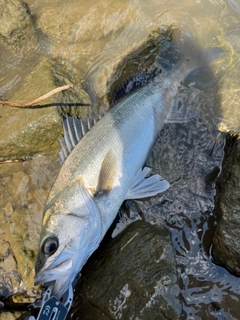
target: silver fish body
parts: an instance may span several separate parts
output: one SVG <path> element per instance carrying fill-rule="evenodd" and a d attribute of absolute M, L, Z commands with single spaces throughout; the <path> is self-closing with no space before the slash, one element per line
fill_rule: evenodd
<path fill-rule="evenodd" d="M 54 282 L 53 292 L 57 297 L 61 297 L 71 284 L 75 276 L 81 269 L 91 254 L 96 249 L 115 218 L 120 207 L 124 200 L 130 198 L 138 198 L 137 190 L 139 190 L 139 198 L 144 197 L 144 192 L 138 185 L 143 185 L 144 190 L 145 182 L 138 181 L 134 184 L 137 176 L 141 175 L 141 170 L 158 135 L 165 122 L 177 91 L 179 82 L 170 77 L 164 82 L 159 83 L 154 81 L 121 99 L 116 105 L 107 112 L 79 142 L 67 158 L 62 167 L 50 192 L 44 211 L 39 250 L 36 263 L 36 275 L 35 280 L 36 284 Z M 158 176 L 156 184 L 156 194 L 167 189 L 170 185 Z"/>

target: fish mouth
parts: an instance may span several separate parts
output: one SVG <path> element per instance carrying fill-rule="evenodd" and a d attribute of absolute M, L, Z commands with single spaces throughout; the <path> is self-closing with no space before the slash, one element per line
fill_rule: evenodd
<path fill-rule="evenodd" d="M 55 281 L 56 282 L 60 281 L 63 282 L 66 278 L 66 282 L 68 280 L 69 276 L 70 273 L 71 275 L 72 263 L 73 265 L 72 260 L 73 259 L 70 258 L 58 263 L 57 259 L 48 267 L 44 268 L 35 275 L 34 280 L 34 285 L 43 285 L 47 283 Z"/>

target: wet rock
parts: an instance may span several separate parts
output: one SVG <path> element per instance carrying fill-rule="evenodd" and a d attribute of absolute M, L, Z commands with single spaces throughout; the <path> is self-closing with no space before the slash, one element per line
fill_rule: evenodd
<path fill-rule="evenodd" d="M 225 266 L 233 272 L 240 276 L 240 237 L 239 233 L 240 225 L 240 150 L 240 134 L 238 133 L 232 132 L 227 135 L 224 160 L 221 174 L 217 184 L 216 207 L 216 211 L 218 222 L 213 241 L 213 258 L 217 263 Z"/>
<path fill-rule="evenodd" d="M 54 60 L 52 63 L 52 75 L 53 81 L 56 86 L 62 86 L 66 84 L 74 84 L 73 88 L 62 92 L 59 96 L 59 102 L 57 106 L 57 111 L 60 116 L 65 116 L 67 112 L 70 115 L 77 117 L 81 117 L 85 118 L 90 114 L 91 110 L 91 101 L 89 96 L 87 92 L 83 88 L 81 75 L 80 75 L 73 70 L 70 63 L 66 62 L 60 62 Z"/>
<path fill-rule="evenodd" d="M 14 95 L 9 98 L 5 96 L 3 100 L 8 100 L 23 103 L 31 101 L 60 86 L 70 84 L 74 87 L 52 96 L 46 100 L 41 101 L 37 107 L 21 108 L 13 108 L 6 106 L 0 106 L 0 160 L 27 158 L 37 154 L 46 155 L 52 155 L 60 150 L 59 139 L 62 135 L 62 125 L 60 116 L 64 115 L 68 113 L 72 115 L 85 117 L 89 115 L 91 104 L 90 98 L 83 88 L 81 78 L 72 69 L 69 63 L 61 62 L 44 57 L 42 57 L 38 62 L 34 68 L 19 85 L 17 90 Z"/>
<path fill-rule="evenodd" d="M 1 312 L 0 316 L 1 318 L 1 320 L 14 320 L 18 318 L 21 314 L 20 312 Z"/>
<path fill-rule="evenodd" d="M 31 24 L 31 22 L 29 10 L 27 4 L 20 0 L 1 0 L 0 3 L 0 22 L 1 20 L 0 29 L 0 37 L 7 39 L 15 37 L 21 34 L 26 27 Z"/>
<path fill-rule="evenodd" d="M 37 109 L 35 108 L 12 108 L 5 106 L 0 108 L 0 133 L 1 137 L 0 144 L 0 160 L 9 159 L 16 159 L 30 157 L 37 153 L 47 155 L 56 153 L 59 149 L 59 145 L 58 138 L 61 136 L 62 128 L 61 122 L 55 107 Z M 44 58 L 29 75 L 19 91 L 11 98 L 11 101 L 20 102 L 24 102 L 33 100 L 55 88 L 54 87 L 51 74 L 51 65 L 49 61 Z M 54 101 L 51 98 L 47 101 L 50 103 Z"/>
<path fill-rule="evenodd" d="M 20 275 L 17 271 L 17 264 L 16 259 L 12 250 L 11 245 L 9 242 L 2 239 L 2 243 L 0 245 L 0 250 L 1 272 L 2 270 L 0 281 L 0 290 L 1 296 L 6 297 L 10 296 L 13 292 L 15 287 L 19 286 L 21 281 L 21 279 Z M 4 232 L 3 230 L 0 231 Z"/>
<path fill-rule="evenodd" d="M 178 35 L 178 30 L 176 26 L 172 25 L 171 27 L 153 30 L 149 35 L 146 40 L 143 41 L 123 58 L 115 68 L 108 81 L 108 99 L 113 106 L 119 99 L 139 86 L 145 85 L 154 77 L 162 73 L 163 70 L 169 70 L 178 62 L 180 53 L 179 52 L 179 44 L 177 45 L 176 39 Z M 148 59 L 145 59 L 147 55 Z"/>
<path fill-rule="evenodd" d="M 227 119 L 227 121 L 220 122 L 220 124 L 225 131 L 234 131 L 239 130 L 240 124 L 240 107 L 239 109 L 240 101 L 240 80 L 238 76 L 238 72 L 240 65 L 239 59 L 233 63 L 229 65 L 226 64 L 226 67 L 222 68 L 224 73 L 219 83 L 219 87 L 223 88 L 219 94 L 219 98 L 221 99 L 223 106 L 227 106 L 222 110 L 222 119 Z M 230 58 L 234 54 L 231 55 Z M 221 126 L 220 129 L 221 131 Z"/>
<path fill-rule="evenodd" d="M 50 57 L 42 56 L 39 48 L 41 41 L 46 41 L 47 37 L 36 25 L 36 18 L 31 15 L 27 6 L 23 1 L 17 0 L 0 1 L 0 16 L 1 20 L 0 31 L 0 39 L 2 60 L 7 60 L 1 67 L 2 72 L 6 71 L 6 73 L 0 87 L 0 99 L 23 103 L 31 101 L 43 95 L 59 86 L 71 83 L 74 87 L 66 92 L 61 92 L 43 101 L 40 105 L 44 105 L 44 108 L 35 108 L 21 109 L 0 106 L 0 160 L 29 158 L 36 154 L 49 155 L 55 154 L 59 149 L 59 144 L 58 140 L 62 133 L 62 127 L 61 120 L 59 116 L 65 114 L 66 112 L 80 116 L 87 116 L 89 113 L 90 100 L 87 93 L 82 89 L 82 80 L 80 76 L 73 72 L 71 65 L 61 58 L 61 62 L 57 59 L 53 59 Z M 23 70 L 17 71 L 12 70 L 18 63 Z"/>
<path fill-rule="evenodd" d="M 40 103 L 46 107 L 38 108 L 11 108 L 7 106 L 0 108 L 0 160 L 25 158 L 30 157 L 36 154 L 49 155 L 54 154 L 60 150 L 59 139 L 62 135 L 62 124 L 59 115 L 67 112 L 79 115 L 85 116 L 89 114 L 89 109 L 90 101 L 87 93 L 83 91 L 81 85 L 76 85 L 73 89 L 69 89 L 68 92 L 61 92 L 57 95 L 51 97 L 47 100 Z M 62 65 L 60 69 L 58 62 L 42 58 L 34 70 L 30 73 L 20 89 L 11 99 L 11 101 L 18 102 L 24 102 L 31 101 L 55 88 L 72 82 L 71 73 Z M 61 106 L 61 112 L 56 111 Z M 73 107 L 69 107 L 72 103 Z"/>
<path fill-rule="evenodd" d="M 75 293 L 75 299 L 69 317 L 69 319 L 139 319 L 178 319 L 181 311 L 181 307 L 180 303 L 177 299 L 179 291 L 177 273 L 174 254 L 169 234 L 165 229 L 154 226 L 142 221 L 137 221 L 131 225 L 122 233 L 112 240 L 104 248 L 103 246 L 96 252 L 83 269 L 83 276 L 80 280 Z"/>
<path fill-rule="evenodd" d="M 23 304 L 28 304 L 33 301 L 39 296 L 39 292 L 33 288 L 35 254 L 38 246 L 42 215 L 42 210 L 51 186 L 56 175 L 60 167 L 58 159 L 56 157 L 43 157 L 39 156 L 30 161 L 19 163 L 5 164 L 0 166 L 0 205 L 1 211 L 0 234 L 0 299 L 7 308 L 17 308 Z"/>

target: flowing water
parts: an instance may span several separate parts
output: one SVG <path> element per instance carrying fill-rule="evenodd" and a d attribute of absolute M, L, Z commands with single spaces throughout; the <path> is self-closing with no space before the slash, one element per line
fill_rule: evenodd
<path fill-rule="evenodd" d="M 71 78 L 91 88 L 92 92 L 103 101 L 109 89 L 109 80 L 120 60 L 145 40 L 150 33 L 163 25 L 168 26 L 174 24 L 178 26 L 184 36 L 190 38 L 193 46 L 203 51 L 211 52 L 212 48 L 221 47 L 223 51 L 222 55 L 211 63 L 210 77 L 203 71 L 187 80 L 194 85 L 180 94 L 191 102 L 191 108 L 197 107 L 198 113 L 194 118 L 184 123 L 169 123 L 164 128 L 147 163 L 172 183 L 170 190 L 162 196 L 138 203 L 146 220 L 153 224 L 163 224 L 170 230 L 173 246 L 175 251 L 181 291 L 180 298 L 183 308 L 181 319 L 240 319 L 239 303 L 240 295 L 240 281 L 226 270 L 214 264 L 211 259 L 211 240 L 216 220 L 214 214 L 215 179 L 221 168 L 224 144 L 224 133 L 219 133 L 218 128 L 222 131 L 240 128 L 240 82 L 238 73 L 240 68 L 240 3 L 236 0 L 148 0 L 130 0 L 70 1 L 26 0 L 33 18 L 33 34 L 30 41 L 25 41 L 20 49 L 6 48 L 1 52 L 0 71 L 0 96 L 10 99 L 21 89 L 28 74 L 42 61 L 48 59 L 54 64 L 58 63 L 68 69 Z M 37 87 L 36 92 L 32 92 L 31 96 L 39 96 Z"/>

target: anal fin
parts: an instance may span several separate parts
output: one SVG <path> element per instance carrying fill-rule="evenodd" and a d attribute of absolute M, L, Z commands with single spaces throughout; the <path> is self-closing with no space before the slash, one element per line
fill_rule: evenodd
<path fill-rule="evenodd" d="M 142 168 L 138 171 L 131 184 L 127 194 L 125 200 L 135 199 L 139 199 L 154 196 L 165 191 L 169 188 L 170 185 L 166 180 L 162 179 L 160 175 L 156 174 L 149 177 L 146 177 L 150 174 L 151 170 L 151 169 L 147 167 Z"/>

